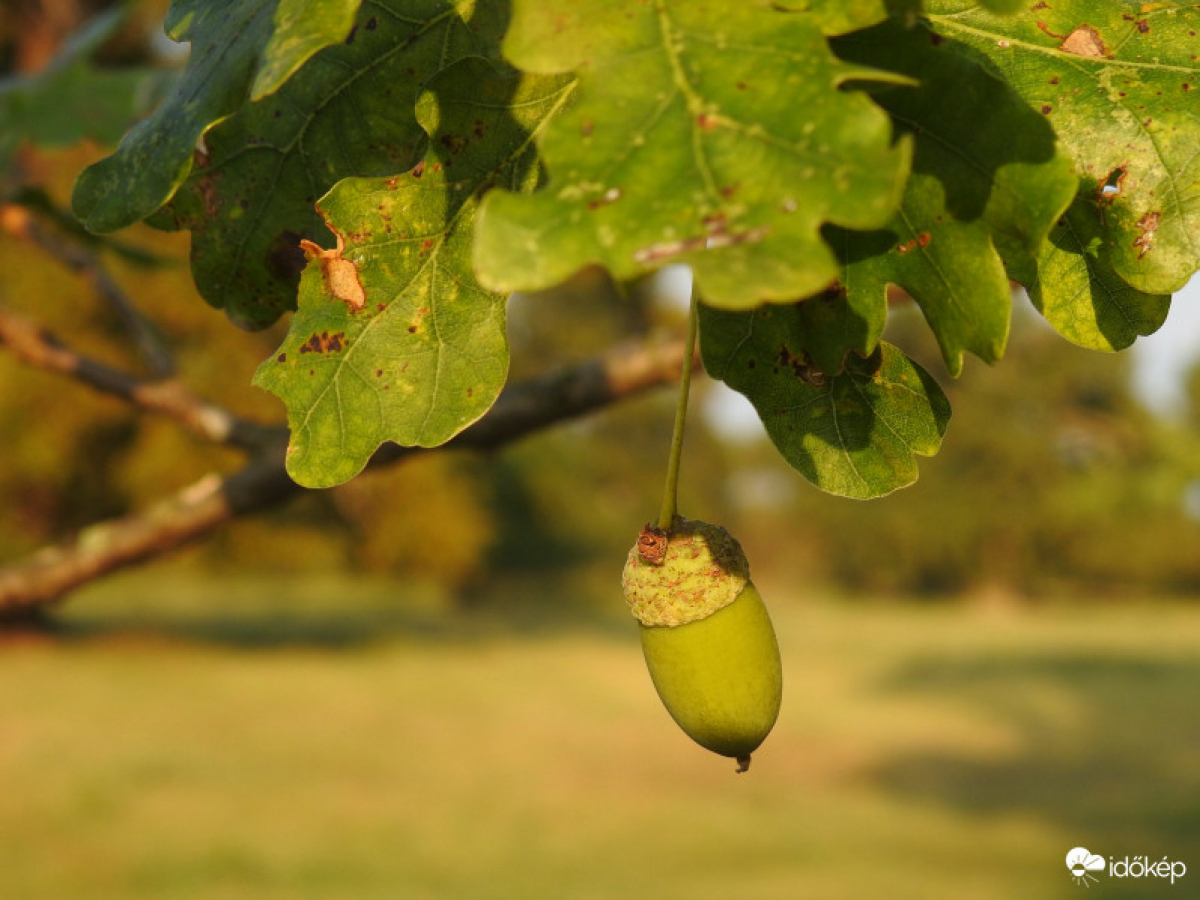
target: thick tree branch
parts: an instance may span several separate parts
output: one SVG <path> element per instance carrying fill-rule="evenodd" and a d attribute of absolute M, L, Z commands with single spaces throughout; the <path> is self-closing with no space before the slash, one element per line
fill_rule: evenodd
<path fill-rule="evenodd" d="M 89 527 L 69 542 L 42 550 L 30 557 L 0 570 L 0 615 L 13 615 L 51 603 L 79 586 L 121 568 L 154 558 L 180 545 L 205 536 L 237 516 L 258 512 L 289 500 L 303 491 L 286 475 L 284 442 L 278 441 L 259 451 L 243 469 L 223 479 L 212 474 L 177 494 L 142 511 Z M 494 449 L 552 425 L 677 380 L 685 354 L 681 340 L 649 341 L 619 345 L 593 360 L 509 386 L 486 417 L 444 447 Z M 391 464 L 416 453 L 440 452 L 387 445 L 372 459 L 372 466 Z M 34 342 L 34 348 L 46 349 L 44 343 Z"/>
<path fill-rule="evenodd" d="M 214 475 L 210 475 L 176 495 L 161 501 L 138 514 L 90 526 L 68 543 L 44 548 L 25 561 L 0 570 L 0 616 L 13 616 L 61 597 L 72 589 L 119 568 L 162 554 L 192 538 L 210 531 L 229 518 L 228 505 L 222 495 L 222 480 Z"/>

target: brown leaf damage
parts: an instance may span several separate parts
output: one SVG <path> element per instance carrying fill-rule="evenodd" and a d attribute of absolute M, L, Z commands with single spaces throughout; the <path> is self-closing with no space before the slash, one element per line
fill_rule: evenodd
<path fill-rule="evenodd" d="M 343 258 L 344 244 L 342 236 L 338 233 L 336 247 L 332 249 L 325 249 L 306 239 L 300 240 L 300 246 L 310 260 L 314 259 L 319 261 L 327 291 L 336 299 L 345 302 L 353 312 L 363 309 L 366 304 L 366 295 L 354 261 Z"/>
<path fill-rule="evenodd" d="M 706 234 L 683 239 L 655 243 L 637 250 L 633 255 L 633 259 L 640 263 L 656 262 L 688 252 L 704 249 L 711 250 L 743 244 L 762 242 L 771 232 L 771 226 L 765 226 L 734 232 L 724 230 L 723 221 L 717 217 L 712 217 L 705 223 L 710 231 Z M 722 223 L 716 227 L 712 226 L 714 222 Z"/>
<path fill-rule="evenodd" d="M 344 349 L 348 346 L 344 332 L 333 332 L 323 331 L 319 333 L 313 333 L 299 349 L 299 354 L 315 353 L 322 354 L 337 353 Z"/>
<path fill-rule="evenodd" d="M 1133 246 L 1138 248 L 1138 259 L 1142 259 L 1153 247 L 1154 237 L 1161 221 L 1161 213 L 1157 211 L 1151 211 L 1141 217 L 1136 224 L 1141 233 L 1133 242 Z"/>
<path fill-rule="evenodd" d="M 1071 31 L 1060 44 L 1058 49 L 1064 52 L 1079 56 L 1098 59 L 1107 58 L 1109 54 L 1102 37 L 1097 29 L 1088 24 L 1081 24 Z"/>
<path fill-rule="evenodd" d="M 790 368 L 795 377 L 815 387 L 823 387 L 827 381 L 825 374 L 816 367 L 805 352 L 793 353 L 787 345 L 782 345 L 776 360 L 778 366 Z"/>
<path fill-rule="evenodd" d="M 931 240 L 931 236 L 929 232 L 921 232 L 913 238 L 907 241 L 900 243 L 896 248 L 897 252 L 901 254 L 906 254 L 917 248 L 923 249 L 928 246 Z"/>

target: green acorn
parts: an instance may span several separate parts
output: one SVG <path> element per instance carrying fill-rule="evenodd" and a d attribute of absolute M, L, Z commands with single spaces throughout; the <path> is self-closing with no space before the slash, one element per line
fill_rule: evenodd
<path fill-rule="evenodd" d="M 624 595 L 638 621 L 645 659 L 656 690 L 671 716 L 693 740 L 715 753 L 737 759 L 739 773 L 749 767 L 751 753 L 761 745 L 777 719 L 782 697 L 781 662 L 775 633 L 760 594 L 750 580 L 748 563 L 739 543 L 721 527 L 676 516 L 669 534 L 648 525 L 631 551 L 623 573 Z"/>

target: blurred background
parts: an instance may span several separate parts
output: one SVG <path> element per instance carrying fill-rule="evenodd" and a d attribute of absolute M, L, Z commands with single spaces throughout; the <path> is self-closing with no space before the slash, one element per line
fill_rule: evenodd
<path fill-rule="evenodd" d="M 1200 698 L 1200 395 L 1194 285 L 1178 297 L 1163 331 L 1120 356 L 1078 350 L 1054 334 L 1018 294 L 1008 357 L 993 369 L 970 359 L 960 380 L 948 379 L 916 308 L 894 307 L 888 336 L 939 378 L 955 409 L 944 445 L 913 487 L 865 504 L 820 494 L 784 464 L 741 398 L 702 377 L 695 386 L 680 498 L 684 513 L 724 524 L 742 541 L 779 629 L 787 684 L 781 721 L 746 775 L 689 743 L 657 704 L 619 588 L 619 568 L 642 523 L 657 515 L 675 397 L 666 389 L 489 453 L 431 453 L 230 525 L 209 540 L 73 593 L 34 626 L 0 632 L 0 896 L 18 898 L 654 898 L 1061 897 L 1076 889 L 1062 860 L 1077 845 L 1102 855 L 1181 859 L 1200 870 L 1196 705 Z M 24 366 L 0 345 L 0 567 L 239 463 L 242 457 L 55 374 Z M 117 236 L 129 253 L 93 248 L 171 353 L 184 383 L 247 417 L 280 422 L 283 409 L 248 382 L 284 331 L 240 332 L 197 296 L 187 268 L 188 236 L 135 227 Z M 60 141 L 27 87 L 84 20 L 112 4 L 90 0 L 6 0 L 0 17 L 0 204 L 35 195 L 47 221 L 67 206 L 73 177 L 121 133 Z M 557 291 L 510 301 L 514 379 L 594 356 L 624 337 L 680 330 L 679 272 L 626 290 L 589 271 Z M 86 354 L 131 372 L 141 365 L 119 316 L 84 275 L 35 245 L 0 233 L 0 307 L 35 321 Z M 140 2 L 88 60 L 97 76 L 147 69 L 131 96 L 143 104 L 178 58 L 159 37 L 166 2 Z M 1156 896 L 1170 884 L 1107 879 L 1108 897 Z"/>

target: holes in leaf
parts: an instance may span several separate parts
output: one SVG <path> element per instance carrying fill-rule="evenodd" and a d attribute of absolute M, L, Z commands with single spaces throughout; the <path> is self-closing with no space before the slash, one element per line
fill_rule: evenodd
<path fill-rule="evenodd" d="M 1105 180 L 1097 189 L 1097 198 L 1102 208 L 1110 205 L 1121 195 L 1123 182 L 1127 174 L 1127 170 L 1123 166 L 1118 166 L 1109 173 Z"/>

